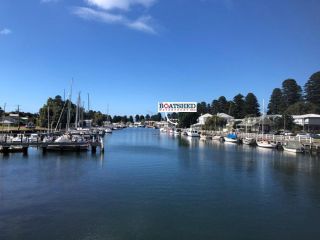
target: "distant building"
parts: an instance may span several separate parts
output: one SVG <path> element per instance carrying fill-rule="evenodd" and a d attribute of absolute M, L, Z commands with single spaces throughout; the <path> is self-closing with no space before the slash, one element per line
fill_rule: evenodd
<path fill-rule="evenodd" d="M 320 115 L 318 114 L 306 114 L 304 115 L 293 115 L 294 123 L 303 127 L 303 130 L 307 131 L 314 130 L 319 130 L 320 128 Z"/>

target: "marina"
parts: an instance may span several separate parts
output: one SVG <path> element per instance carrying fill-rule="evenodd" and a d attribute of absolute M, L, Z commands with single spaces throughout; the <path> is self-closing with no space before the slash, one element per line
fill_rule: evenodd
<path fill-rule="evenodd" d="M 320 191 L 318 187 L 320 172 L 320 160 L 318 155 L 301 154 L 293 155 L 289 152 L 250 147 L 245 145 L 225 144 L 218 141 L 204 141 L 198 138 L 165 134 L 156 129 L 144 128 L 129 128 L 103 136 L 107 149 L 103 155 L 86 152 L 55 152 L 44 155 L 35 148 L 30 148 L 28 155 L 18 154 L 0 155 L 0 239 L 13 239 L 20 238 L 25 240 L 44 239 L 131 239 L 137 236 L 141 239 L 212 239 L 217 237 L 225 239 L 237 239 L 242 237 L 248 239 L 311 239 L 320 234 L 317 226 L 319 213 Z M 232 225 L 233 231 L 227 231 Z"/>

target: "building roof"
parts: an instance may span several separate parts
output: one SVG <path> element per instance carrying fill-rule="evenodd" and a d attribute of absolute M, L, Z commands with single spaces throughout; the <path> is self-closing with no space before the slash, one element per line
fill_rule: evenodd
<path fill-rule="evenodd" d="M 217 113 L 217 116 L 221 118 L 229 119 L 230 118 L 235 118 L 225 113 Z"/>
<path fill-rule="evenodd" d="M 295 119 L 304 118 L 320 118 L 320 115 L 318 114 L 307 114 L 303 115 L 293 115 L 291 116 Z"/>
<path fill-rule="evenodd" d="M 204 118 L 210 117 L 214 116 L 208 113 L 205 114 L 200 116 L 199 118 Z"/>

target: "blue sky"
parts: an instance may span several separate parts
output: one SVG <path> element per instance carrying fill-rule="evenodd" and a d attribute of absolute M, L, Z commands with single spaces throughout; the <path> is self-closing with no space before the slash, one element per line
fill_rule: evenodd
<path fill-rule="evenodd" d="M 109 113 L 114 114 L 157 113 L 157 101 L 210 101 L 222 95 L 230 99 L 238 93 L 254 92 L 262 103 L 263 98 L 268 101 L 273 88 L 278 87 L 285 78 L 295 78 L 302 86 L 313 72 L 320 71 L 320 14 L 320 1 L 315 0 L 129 0 L 0 0 L 0 79 L 1 83 L 0 106 L 7 102 L 7 109 L 14 110 L 19 103 L 24 111 L 37 112 L 49 96 L 62 95 L 65 88 L 67 93 L 73 77 L 73 101 L 80 90 L 84 99 L 89 92 L 92 108 L 106 112 L 109 104 Z"/>

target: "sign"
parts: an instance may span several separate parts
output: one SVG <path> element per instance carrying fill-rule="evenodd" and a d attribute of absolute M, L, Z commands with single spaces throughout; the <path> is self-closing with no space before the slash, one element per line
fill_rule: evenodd
<path fill-rule="evenodd" d="M 193 112 L 197 112 L 197 103 L 195 102 L 159 102 L 158 105 L 158 112 Z"/>

